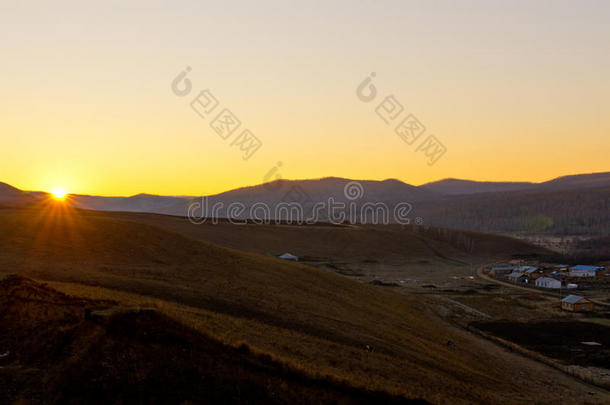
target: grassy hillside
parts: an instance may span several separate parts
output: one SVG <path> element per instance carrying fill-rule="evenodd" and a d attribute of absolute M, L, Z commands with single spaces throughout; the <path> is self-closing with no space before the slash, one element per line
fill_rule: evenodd
<path fill-rule="evenodd" d="M 12 273 L 47 281 L 56 288 L 75 296 L 116 301 L 122 305 L 153 306 L 160 312 L 228 346 L 237 347 L 245 343 L 255 352 L 271 356 L 274 360 L 313 378 L 341 381 L 350 386 L 444 403 L 497 402 L 511 403 L 539 397 L 539 389 L 534 382 L 541 378 L 537 364 L 525 362 L 515 371 L 515 363 L 523 361 L 456 328 L 439 318 L 430 299 L 395 292 L 356 282 L 310 267 L 229 249 L 186 237 L 154 226 L 115 219 L 100 213 L 74 211 L 58 203 L 24 210 L 0 209 L 0 273 Z M 560 394 L 578 400 L 587 388 L 558 373 L 544 369 L 554 380 Z M 367 345 L 374 347 L 373 353 L 362 349 Z M 6 339 L 7 330 L 3 329 L 2 338 Z"/>
<path fill-rule="evenodd" d="M 297 255 L 309 264 L 366 281 L 378 278 L 394 283 L 409 279 L 424 284 L 429 283 L 441 285 L 452 282 L 454 276 L 471 276 L 477 264 L 535 254 L 549 254 L 545 250 L 511 238 L 479 233 L 421 226 L 377 225 L 339 225 L 324 224 L 300 226 L 294 225 L 234 225 L 225 221 L 217 224 L 207 223 L 196 225 L 184 218 L 151 214 L 111 213 L 112 217 L 156 226 L 194 238 L 242 251 L 272 256 L 277 256 L 287 252 Z"/>
<path fill-rule="evenodd" d="M 215 225 L 210 221 L 196 226 L 183 217 L 138 213 L 108 213 L 109 217 L 157 226 L 193 238 L 248 252 L 273 255 L 290 252 L 302 257 L 309 256 L 313 257 L 362 260 L 393 259 L 405 262 L 427 258 L 471 262 L 493 258 L 508 258 L 514 255 L 526 255 L 545 253 L 545 250 L 519 240 L 502 236 L 469 231 L 452 230 L 422 226 L 380 225 L 336 225 L 325 223 L 310 225 L 264 224 L 235 225 L 223 220 Z"/>
<path fill-rule="evenodd" d="M 0 281 L 0 324 L 4 332 L 0 336 L 0 347 L 12 349 L 0 360 L 0 387 L 0 402 L 92 403 L 201 403 L 303 403 L 335 402 L 347 404 L 371 403 L 426 403 L 422 401 L 408 401 L 402 397 L 359 389 L 331 379 L 315 379 L 261 354 L 253 353 L 246 344 L 234 348 L 208 336 L 202 335 L 157 311 L 120 308 L 115 302 L 77 299 L 58 292 L 44 285 L 16 276 L 11 276 Z"/>

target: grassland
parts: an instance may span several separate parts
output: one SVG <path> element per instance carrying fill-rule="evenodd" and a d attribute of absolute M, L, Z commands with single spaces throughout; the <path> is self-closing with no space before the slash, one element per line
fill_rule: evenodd
<path fill-rule="evenodd" d="M 530 400 L 545 402 L 562 399 L 577 403 L 586 402 L 588 387 L 552 369 L 503 350 L 464 331 L 438 314 L 439 302 L 432 297 L 402 293 L 354 281 L 320 269 L 219 246 L 184 234 L 192 231 L 170 230 L 134 219 L 113 217 L 107 214 L 73 210 L 58 204 L 26 209 L 0 209 L 0 274 L 17 274 L 48 282 L 53 288 L 77 297 L 115 301 L 122 306 L 149 307 L 231 348 L 245 344 L 255 353 L 267 355 L 275 361 L 312 378 L 328 379 L 364 390 L 377 390 L 409 398 L 421 398 L 433 403 L 520 403 Z M 350 247 L 360 260 L 374 260 L 391 249 L 399 257 L 406 250 L 411 260 L 440 253 L 443 257 L 468 256 L 468 252 L 455 247 L 446 241 L 406 233 L 398 243 L 392 245 L 392 231 L 372 229 L 371 234 L 357 230 L 348 236 L 334 235 L 356 241 L 364 239 L 363 244 Z M 503 239 L 496 243 L 476 234 L 485 248 L 478 249 L 477 260 L 483 260 L 485 254 L 511 254 L 505 243 L 522 243 Z M 553 382 L 553 393 L 541 395 L 541 386 Z M 229 238 L 232 232 L 226 228 L 218 228 L 219 238 Z M 300 232 L 280 229 L 274 240 L 289 240 L 282 232 Z M 247 239 L 264 245 L 265 241 L 246 235 Z M 321 242 L 318 249 L 327 249 L 330 256 L 332 248 Z M 276 250 L 281 253 L 288 246 L 278 244 Z M 273 231 L 261 228 L 260 237 Z M 234 227 L 234 233 L 251 232 Z M 306 236 L 303 246 L 314 243 Z M 343 250 L 340 255 L 350 255 L 350 250 Z M 363 349 L 367 344 L 373 348 L 372 352 Z M 205 232 L 215 234 L 213 227 Z"/>
<path fill-rule="evenodd" d="M 462 277 L 474 274 L 475 266 L 492 260 L 502 260 L 516 255 L 525 256 L 549 252 L 515 239 L 475 232 L 440 229 L 422 226 L 380 225 L 341 225 L 321 224 L 301 226 L 288 224 L 234 225 L 226 221 L 214 224 L 209 221 L 200 225 L 194 225 L 185 218 L 165 215 L 126 213 L 106 213 L 111 217 L 155 226 L 190 237 L 245 252 L 274 256 L 289 252 L 298 256 L 308 264 L 366 281 L 377 278 L 390 282 L 399 282 L 407 278 L 420 284 L 433 283 L 438 284 L 447 283 L 451 276 Z"/>

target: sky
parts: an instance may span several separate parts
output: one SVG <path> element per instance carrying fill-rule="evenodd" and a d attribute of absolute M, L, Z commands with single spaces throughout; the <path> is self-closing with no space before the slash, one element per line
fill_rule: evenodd
<path fill-rule="evenodd" d="M 610 171 L 610 2 L 606 1 L 257 1 L 0 1 L 0 89 L 0 180 L 25 190 L 52 190 L 61 187 L 74 194 L 131 195 L 143 192 L 168 195 L 207 195 L 278 178 L 299 179 L 334 176 L 358 179 L 398 179 L 415 185 L 450 177 L 489 181 L 544 181 L 561 175 Z M 411 114 L 426 130 L 409 143 L 395 133 L 398 123 Z M 210 125 L 228 108 L 241 123 L 234 133 L 216 132 Z M 376 97 L 369 102 L 358 96 L 357 88 L 372 72 Z M 199 115 L 191 106 L 203 106 L 201 92 L 206 89 L 218 102 L 210 113 Z M 255 148 L 245 149 L 251 133 L 261 146 L 247 159 L 243 158 Z M 184 80 L 173 81 L 189 66 L 190 93 Z"/>

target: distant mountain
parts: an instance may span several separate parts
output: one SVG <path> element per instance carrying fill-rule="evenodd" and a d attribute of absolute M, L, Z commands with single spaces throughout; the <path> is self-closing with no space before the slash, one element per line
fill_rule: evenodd
<path fill-rule="evenodd" d="M 210 208 L 214 206 L 223 207 L 213 214 L 218 217 L 229 216 L 235 217 L 234 213 L 228 214 L 229 205 L 236 203 L 241 204 L 246 208 L 246 212 L 250 212 L 253 205 L 265 205 L 274 212 L 279 203 L 299 203 L 303 208 L 303 212 L 307 215 L 311 214 L 316 203 L 325 203 L 327 207 L 331 198 L 334 203 L 348 203 L 353 202 L 359 205 L 369 202 L 375 203 L 382 202 L 392 206 L 399 202 L 410 202 L 428 200 L 440 197 L 437 193 L 419 188 L 394 179 L 379 181 L 362 180 L 356 181 L 344 178 L 330 177 L 314 180 L 280 180 L 255 186 L 242 188 L 206 197 Z M 180 215 L 186 215 L 190 204 L 201 199 L 194 199 L 186 202 L 182 201 L 167 209 L 163 210 L 163 214 Z M 329 218 L 323 213 L 316 217 L 323 221 Z"/>
<path fill-rule="evenodd" d="M 562 177 L 541 183 L 480 182 L 454 179 L 447 179 L 417 187 L 394 179 L 379 181 L 364 180 L 360 181 L 334 177 L 310 180 L 281 180 L 249 187 L 245 187 L 206 197 L 205 201 L 201 198 L 141 194 L 130 197 L 104 197 L 81 195 L 70 195 L 68 200 L 74 207 L 102 211 L 144 212 L 180 216 L 193 215 L 199 217 L 230 217 L 238 219 L 252 219 L 253 207 L 266 207 L 269 211 L 264 216 L 271 219 L 285 219 L 285 212 L 276 217 L 279 203 L 300 203 L 305 218 L 311 218 L 316 204 L 323 202 L 327 207 L 330 200 L 348 205 L 355 202 L 359 213 L 364 203 L 385 203 L 391 211 L 401 203 L 411 203 L 412 208 L 407 217 L 431 225 L 486 232 L 509 233 L 544 233 L 554 235 L 610 235 L 610 173 L 598 173 Z M 0 205 L 30 203 L 48 197 L 46 193 L 22 191 L 0 182 Z M 317 221 L 329 221 L 328 210 L 316 214 Z M 356 221 L 365 222 L 369 220 L 356 217 Z M 240 205 L 237 210 L 232 210 L 232 205 Z M 264 213 L 259 209 L 257 217 Z"/>
<path fill-rule="evenodd" d="M 474 230 L 482 232 L 536 234 L 543 234 L 560 236 L 569 235 L 610 235 L 610 187 L 580 188 L 555 190 L 550 187 L 545 190 L 532 190 L 447 196 L 443 199 L 432 200 L 419 204 L 414 204 L 414 214 L 423 218 L 425 224 L 468 230 Z"/>
<path fill-rule="evenodd" d="M 314 204 L 332 198 L 336 201 L 346 203 L 354 201 L 358 205 L 370 202 L 384 202 L 392 211 L 400 202 L 409 202 L 413 208 L 409 215 L 412 220 L 420 219 L 424 224 L 477 231 L 503 233 L 542 233 L 554 235 L 610 235 L 610 174 L 594 174 L 563 177 L 545 183 L 490 183 L 472 182 L 464 184 L 470 193 L 458 194 L 455 186 L 452 191 L 443 193 L 423 187 L 415 187 L 396 180 L 374 181 L 359 181 L 362 197 L 352 200 L 345 197 L 344 190 L 352 180 L 337 178 L 291 181 L 283 180 L 258 186 L 243 188 L 212 196 L 207 199 L 210 207 L 221 202 L 224 208 L 216 212 L 214 216 L 230 216 L 241 218 L 248 213 L 255 203 L 264 203 L 273 210 L 280 202 L 300 202 L 306 214 L 310 214 Z M 162 212 L 174 215 L 184 215 L 189 209 L 182 203 Z M 229 213 L 227 207 L 233 202 L 243 203 L 246 214 Z M 481 184 L 487 191 L 472 192 L 472 190 L 481 190 Z M 327 217 L 320 215 L 318 220 L 327 221 Z"/>
<path fill-rule="evenodd" d="M 610 172 L 602 172 L 604 173 L 599 173 L 575 175 L 564 176 L 542 183 L 539 185 L 541 189 L 550 190 L 557 190 L 578 189 L 600 187 L 610 187 Z"/>
<path fill-rule="evenodd" d="M 224 207 L 214 214 L 220 216 L 226 216 L 229 205 L 236 203 L 242 204 L 248 209 L 255 204 L 265 204 L 272 208 L 281 203 L 300 203 L 307 209 L 311 209 L 316 202 L 327 202 L 331 198 L 337 203 L 355 201 L 359 203 L 369 202 L 383 202 L 392 203 L 398 201 L 412 202 L 425 200 L 439 197 L 437 193 L 419 188 L 394 179 L 379 181 L 362 180 L 350 185 L 353 180 L 333 177 L 313 180 L 277 180 L 273 182 L 233 190 L 207 197 L 210 207 L 215 205 Z M 194 202 L 201 201 L 201 197 L 197 198 L 189 197 L 169 197 L 145 194 L 141 194 L 131 197 L 101 197 L 85 195 L 70 195 L 70 203 L 77 208 L 105 211 L 145 212 L 183 216 L 187 216 L 189 207 Z M 353 200 L 348 199 L 345 194 L 347 185 L 353 193 Z"/>
<path fill-rule="evenodd" d="M 242 188 L 215 195 L 209 198 L 237 200 L 268 201 L 284 201 L 297 200 L 296 192 L 304 192 L 311 200 L 318 201 L 325 200 L 331 197 L 338 201 L 349 201 L 345 194 L 348 184 L 356 182 L 362 186 L 363 194 L 358 198 L 367 201 L 392 201 L 397 199 L 410 200 L 420 200 L 432 198 L 439 196 L 436 192 L 425 190 L 405 183 L 395 179 L 389 179 L 381 181 L 361 180 L 354 180 L 343 178 L 329 177 L 320 179 L 306 180 L 280 180 L 255 186 Z"/>
<path fill-rule="evenodd" d="M 503 192 L 533 190 L 538 191 L 563 190 L 602 187 L 610 187 L 610 172 L 585 174 L 565 176 L 541 183 L 523 182 L 483 182 L 450 178 L 422 185 L 420 188 L 442 194 L 449 195 L 461 195 L 494 192 Z"/>
<path fill-rule="evenodd" d="M 70 201 L 73 206 L 77 208 L 105 211 L 147 212 L 156 213 L 162 213 L 170 208 L 179 204 L 186 204 L 189 198 L 181 197 L 170 197 L 145 194 L 140 194 L 130 197 L 103 197 L 84 195 L 70 195 Z"/>
<path fill-rule="evenodd" d="M 482 182 L 449 178 L 442 180 L 425 184 L 420 187 L 424 189 L 446 195 L 459 195 L 492 192 L 505 192 L 510 191 L 531 189 L 535 187 L 536 183 L 522 182 Z"/>
<path fill-rule="evenodd" d="M 18 204 L 31 203 L 37 200 L 36 196 L 20 190 L 5 183 L 0 183 L 0 203 L 5 204 Z"/>

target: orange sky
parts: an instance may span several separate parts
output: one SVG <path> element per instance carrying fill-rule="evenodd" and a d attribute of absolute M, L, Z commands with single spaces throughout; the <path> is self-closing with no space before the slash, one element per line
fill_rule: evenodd
<path fill-rule="evenodd" d="M 607 171 L 610 148 L 610 3 L 558 1 L 518 2 L 480 1 L 449 2 L 365 1 L 304 2 L 258 1 L 198 2 L 105 2 L 98 4 L 73 1 L 0 4 L 0 42 L 3 52 L 0 80 L 3 96 L 0 102 L 0 180 L 26 190 L 50 190 L 62 186 L 70 192 L 104 195 L 130 195 L 142 192 L 179 195 L 200 195 L 263 182 L 267 173 L 280 161 L 283 178 L 313 178 L 331 176 L 365 179 L 396 178 L 415 185 L 448 177 L 484 180 L 541 181 L 567 174 Z M 189 102 L 206 87 L 220 102 L 218 109 L 229 108 L 242 123 L 237 133 L 225 141 L 191 109 Z M 426 126 L 426 133 L 413 145 L 406 144 L 375 113 L 376 106 L 390 94 L 404 106 L 404 114 L 413 114 Z M 246 162 L 231 141 L 246 127 L 262 141 L 262 148 Z M 432 167 L 416 146 L 432 133 L 448 150 Z M 367 104 L 356 97 L 356 88 L 369 73 L 375 72 L 376 100 Z M 188 65 L 193 91 L 183 98 L 173 94 L 170 83 Z"/>

